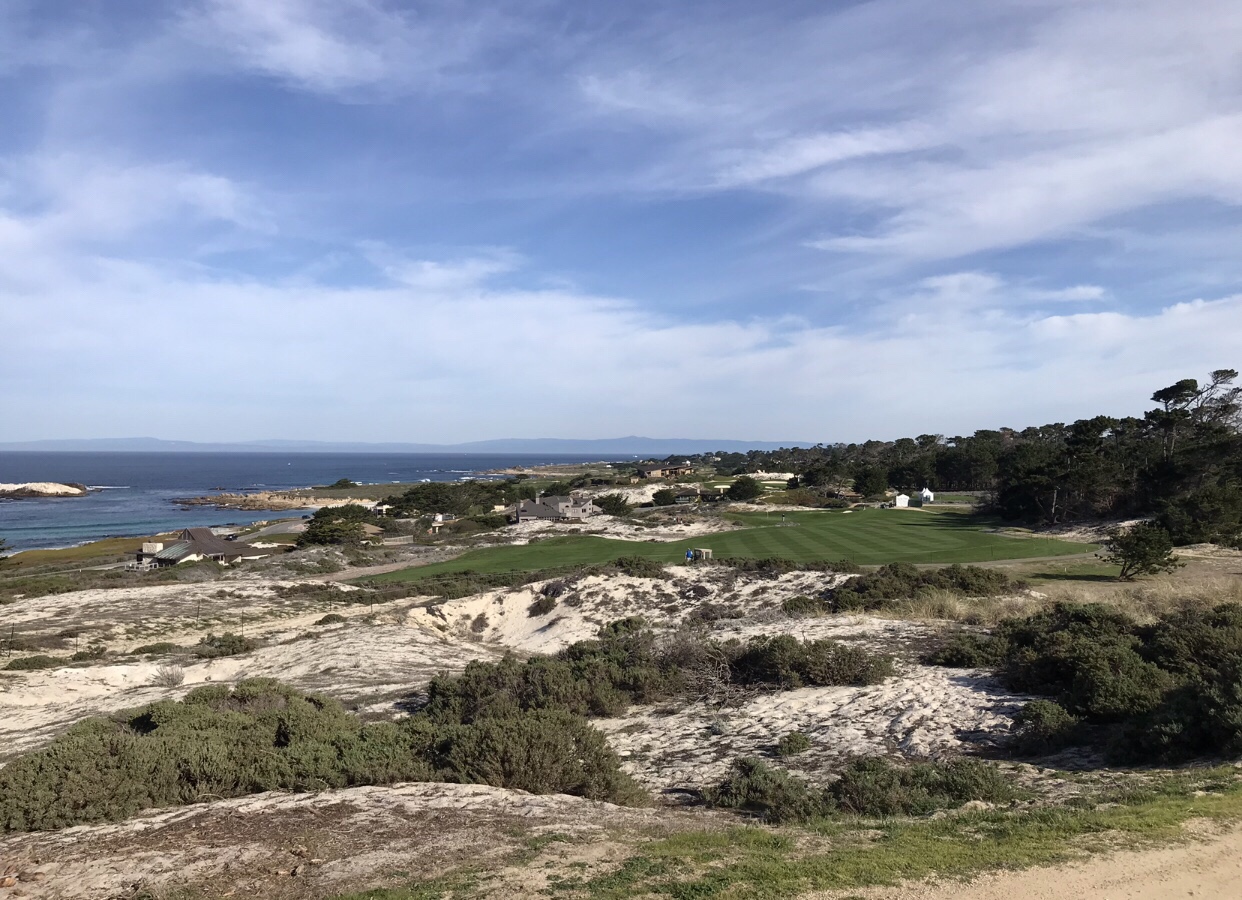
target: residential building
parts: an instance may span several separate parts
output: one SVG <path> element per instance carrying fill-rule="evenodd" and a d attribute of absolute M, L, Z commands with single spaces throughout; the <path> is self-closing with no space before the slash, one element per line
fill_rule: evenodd
<path fill-rule="evenodd" d="M 518 523 L 524 519 L 539 519 L 566 520 L 583 519 L 603 512 L 590 499 L 572 496 L 556 496 L 544 497 L 540 496 L 533 500 L 523 500 L 518 503 L 515 510 L 515 516 Z"/>
<path fill-rule="evenodd" d="M 145 542 L 136 554 L 136 562 L 139 568 L 147 568 L 176 565 L 180 563 L 211 559 L 224 564 L 230 564 L 240 560 L 261 558 L 271 555 L 269 550 L 254 547 L 243 541 L 228 541 L 214 534 L 210 528 L 187 528 L 180 532 L 174 542 Z"/>

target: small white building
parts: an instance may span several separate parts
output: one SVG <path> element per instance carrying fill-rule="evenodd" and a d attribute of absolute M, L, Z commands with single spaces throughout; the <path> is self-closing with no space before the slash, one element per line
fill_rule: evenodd
<path fill-rule="evenodd" d="M 905 508 L 909 507 L 911 497 L 903 493 L 899 493 L 894 499 L 894 506 L 898 508 Z"/>
<path fill-rule="evenodd" d="M 924 503 L 930 503 L 934 502 L 934 492 L 929 489 L 926 486 L 921 492 L 921 498 Z"/>

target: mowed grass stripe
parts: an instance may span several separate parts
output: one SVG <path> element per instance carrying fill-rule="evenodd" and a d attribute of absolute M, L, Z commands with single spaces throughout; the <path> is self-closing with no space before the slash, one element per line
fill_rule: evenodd
<path fill-rule="evenodd" d="M 989 533 L 962 509 L 907 514 L 890 510 L 858 510 L 848 515 L 837 512 L 789 513 L 797 527 L 779 527 L 759 515 L 743 519 L 757 527 L 665 543 L 621 541 L 590 536 L 570 536 L 551 538 L 525 545 L 477 549 L 453 560 L 372 577 L 368 581 L 415 581 L 438 574 L 474 571 L 481 573 L 536 570 L 564 566 L 600 564 L 625 556 L 640 556 L 672 563 L 683 560 L 687 548 L 710 548 L 717 557 L 782 558 L 798 562 L 850 559 L 861 565 L 879 565 L 891 562 L 939 563 L 945 564 L 1091 553 L 1096 546 L 1044 538 L 1015 538 Z M 917 523 L 906 516 L 919 515 Z"/>

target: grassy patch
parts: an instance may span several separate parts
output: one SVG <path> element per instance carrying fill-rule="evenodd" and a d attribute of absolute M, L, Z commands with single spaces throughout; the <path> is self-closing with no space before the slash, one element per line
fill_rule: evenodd
<path fill-rule="evenodd" d="M 748 528 L 669 543 L 640 543 L 589 536 L 570 536 L 551 538 L 524 545 L 486 548 L 472 551 L 449 561 L 374 576 L 373 582 L 419 581 L 457 573 L 470 573 L 479 577 L 566 567 L 604 564 L 623 556 L 639 556 L 669 564 L 684 562 L 686 549 L 711 548 L 717 558 L 782 559 L 804 564 L 847 559 L 864 566 L 897 562 L 930 563 L 958 563 L 1078 554 L 1094 550 L 1095 546 L 1046 538 L 1015 539 L 985 531 L 986 524 L 958 510 L 922 511 L 858 509 L 850 512 L 814 511 L 788 513 L 783 520 L 761 514 L 738 514 Z"/>
<path fill-rule="evenodd" d="M 35 569 L 111 562 L 131 555 L 141 548 L 142 543 L 151 538 L 111 538 L 68 548 L 45 550 L 31 550 L 19 552 L 5 560 L 0 569 L 5 574 L 23 574 Z"/>
<path fill-rule="evenodd" d="M 830 821 L 810 828 L 832 844 L 826 852 L 804 852 L 790 835 L 756 827 L 713 832 L 692 832 L 648 843 L 614 872 L 592 879 L 563 882 L 553 896 L 619 900 L 643 897 L 727 897 L 731 900 L 777 900 L 815 890 L 845 890 L 935 876 L 963 877 L 998 868 L 1014 869 L 1062 862 L 1102 850 L 1174 841 L 1184 837 L 1180 825 L 1188 819 L 1234 820 L 1242 816 L 1242 791 L 1234 784 L 1221 793 L 1202 796 L 1157 794 L 1122 806 L 1085 810 L 1059 808 L 1017 812 L 990 811 L 965 813 L 938 820 L 886 820 L 859 822 L 857 829 Z"/>

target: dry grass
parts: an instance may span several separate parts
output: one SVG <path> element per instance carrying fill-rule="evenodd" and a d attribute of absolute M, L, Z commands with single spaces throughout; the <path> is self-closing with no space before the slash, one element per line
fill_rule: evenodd
<path fill-rule="evenodd" d="M 1007 617 L 1031 615 L 1057 602 L 1104 603 L 1123 608 L 1140 621 L 1152 621 L 1168 613 L 1186 609 L 1207 609 L 1223 603 L 1242 603 L 1242 553 L 1212 547 L 1194 547 L 1179 552 L 1186 565 L 1174 573 L 1128 582 L 1097 575 L 1040 580 L 1030 592 L 991 598 L 962 597 L 945 590 L 930 589 L 913 598 L 899 601 L 873 614 L 879 617 L 915 621 L 945 621 L 984 626 L 992 625 Z M 1013 573 L 1017 578 L 1027 573 L 1019 571 Z"/>
<path fill-rule="evenodd" d="M 898 601 L 871 614 L 881 618 L 915 621 L 949 621 L 975 625 L 992 625 L 1008 617 L 1028 615 L 1049 605 L 1050 601 L 1045 597 L 1032 593 L 1009 595 L 998 597 L 963 597 L 950 591 L 939 589 L 926 589 L 915 597 Z"/>
<path fill-rule="evenodd" d="M 1067 585 L 1049 592 L 1049 601 L 1099 602 L 1112 604 L 1125 609 L 1141 621 L 1151 620 L 1167 613 L 1187 609 L 1207 609 L 1223 603 L 1242 603 L 1242 578 L 1233 575 L 1198 572 L 1192 573 L 1182 570 L 1187 574 L 1141 582 L 1121 583 L 1114 585 Z"/>

